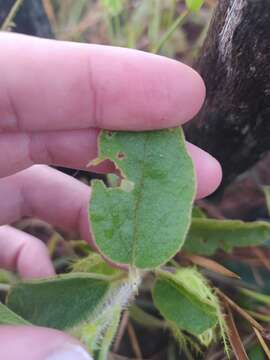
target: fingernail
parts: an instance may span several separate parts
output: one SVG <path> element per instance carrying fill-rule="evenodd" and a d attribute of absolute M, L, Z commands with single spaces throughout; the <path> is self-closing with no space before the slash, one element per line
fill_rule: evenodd
<path fill-rule="evenodd" d="M 58 348 L 49 355 L 45 360 L 93 360 L 93 359 L 81 346 L 73 344 L 65 344 L 65 345 Z"/>

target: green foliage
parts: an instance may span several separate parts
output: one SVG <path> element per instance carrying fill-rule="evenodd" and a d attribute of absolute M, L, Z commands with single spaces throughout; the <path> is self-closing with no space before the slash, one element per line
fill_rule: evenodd
<path fill-rule="evenodd" d="M 263 350 L 260 345 L 256 344 L 251 347 L 251 348 L 248 352 L 248 356 L 249 360 L 266 360 L 265 354 Z"/>
<path fill-rule="evenodd" d="M 78 242 L 73 245 L 77 252 L 88 254 L 85 258 L 77 259 L 71 266 L 73 273 L 48 279 L 22 282 L 12 286 L 7 298 L 8 307 L 0 303 L 0 324 L 24 325 L 35 324 L 65 330 L 82 341 L 95 359 L 102 360 L 108 359 L 109 350 L 117 331 L 122 312 L 134 298 L 143 277 L 143 301 L 129 308 L 129 317 L 142 326 L 154 329 L 170 329 L 188 359 L 193 359 L 192 349 L 198 356 L 203 346 L 207 347 L 221 336 L 227 355 L 228 350 L 225 321 L 218 299 L 212 287 L 196 268 L 182 267 L 173 259 L 167 264 L 170 268 L 160 266 L 170 260 L 177 251 L 183 249 L 192 254 L 213 255 L 218 248 L 229 251 L 235 247 L 261 244 L 270 237 L 270 225 L 264 222 L 244 223 L 240 221 L 208 219 L 202 210 L 196 207 L 192 211 L 192 224 L 185 243 L 185 239 L 190 224 L 191 208 L 195 190 L 193 166 L 185 148 L 183 135 L 180 128 L 144 133 L 103 132 L 99 140 L 99 156 L 95 164 L 109 158 L 117 168 L 116 174 L 108 174 L 109 189 L 100 181 L 94 181 L 91 205 L 89 212 L 93 233 L 98 246 L 105 257 L 116 263 L 129 264 L 129 274 L 106 263 L 101 256 L 91 252 L 89 246 Z M 57 38 L 68 40 L 88 40 L 91 32 L 91 40 L 102 34 L 102 42 L 158 52 L 174 57 L 186 56 L 189 63 L 194 50 L 198 49 L 201 41 L 201 35 L 191 45 L 182 26 L 184 22 L 195 19 L 196 26 L 207 22 L 206 12 L 211 10 L 209 5 L 204 7 L 203 17 L 189 16 L 193 12 L 197 12 L 203 4 L 204 0 L 185 0 L 186 8 L 174 0 L 128 1 L 124 0 L 76 1 L 51 0 L 52 12 L 50 19 Z M 258 304 L 270 305 L 269 296 L 241 288 L 240 293 Z M 9 284 L 14 284 L 13 274 L 0 273 L 1 294 L 9 289 Z M 263 359 L 264 355 L 257 345 L 248 352 L 251 360 Z M 143 302 L 153 286 L 153 302 L 165 319 L 155 317 L 156 312 L 152 303 Z M 5 30 L 12 26 L 12 20 L 17 10 L 14 6 L 4 25 Z M 265 192 L 270 210 L 270 187 L 265 187 Z M 257 313 L 265 322 L 269 315 Z M 156 269 L 152 273 L 136 269 Z M 23 1 L 17 0 L 15 6 Z"/>
<path fill-rule="evenodd" d="M 95 354 L 95 359 L 100 360 L 106 360 L 108 355 L 109 349 L 114 338 L 118 327 L 122 309 L 120 305 L 114 304 L 109 310 L 110 303 L 98 315 L 90 320 L 92 321 L 86 321 L 70 331 L 71 335 L 78 338 L 83 343 L 84 343 L 88 350 L 90 354 Z"/>
<path fill-rule="evenodd" d="M 207 298 L 202 298 L 197 294 L 181 284 L 181 282 L 177 281 L 177 276 L 171 275 L 170 278 L 160 278 L 156 281 L 153 292 L 153 297 L 154 303 L 161 313 L 168 321 L 173 323 L 182 330 L 185 330 L 194 335 L 201 335 L 206 331 L 212 328 L 217 324 L 218 320 L 215 307 L 210 302 Z"/>
<path fill-rule="evenodd" d="M 93 181 L 90 209 L 90 217 L 91 227 L 96 243 L 103 254 L 112 261 L 116 263 L 129 264 L 138 268 L 154 268 L 168 261 L 182 246 L 190 224 L 192 204 L 195 193 L 194 171 L 191 159 L 186 151 L 182 130 L 178 128 L 151 132 L 134 133 L 128 132 L 115 132 L 103 131 L 99 140 L 99 158 L 91 163 L 95 165 L 107 159 L 111 160 L 120 172 L 122 178 L 119 187 L 108 188 L 99 180 Z"/>
<path fill-rule="evenodd" d="M 87 319 L 71 330 L 71 334 L 81 340 L 86 346 L 91 353 L 95 353 L 97 360 L 103 360 L 107 359 L 109 349 L 117 330 L 122 310 L 129 304 L 129 302 L 137 291 L 138 287 L 140 284 L 140 278 L 136 272 L 134 273 L 130 273 L 128 278 L 111 283 L 110 291 L 107 294 L 101 303 L 97 306 L 96 310 L 89 320 Z"/>
<path fill-rule="evenodd" d="M 25 281 L 12 286 L 7 298 L 8 308 L 0 305 L 0 317 L 3 324 L 31 324 L 59 329 L 68 331 L 84 343 L 88 350 L 97 360 L 107 360 L 108 352 L 117 330 L 122 310 L 126 307 L 136 291 L 140 283 L 140 277 L 135 270 L 128 275 L 119 269 L 110 268 L 101 258 L 98 254 L 92 254 L 74 264 L 72 267 L 86 272 L 78 273 L 72 273 L 41 280 Z M 85 273 L 90 270 L 96 273 Z M 20 316 L 27 320 L 23 320 Z"/>
<path fill-rule="evenodd" d="M 0 302 L 0 325 L 30 325 L 30 323 L 22 318 L 11 310 L 6 306 Z"/>
<path fill-rule="evenodd" d="M 204 2 L 204 0 L 185 0 L 186 5 L 189 10 L 194 12 L 199 11 Z"/>
<path fill-rule="evenodd" d="M 116 16 L 122 11 L 123 7 L 123 0 L 101 0 L 102 5 L 104 6 L 106 10 L 114 16 Z"/>
<path fill-rule="evenodd" d="M 184 335 L 183 331 L 186 331 L 196 338 L 199 343 L 207 347 L 219 337 L 223 340 L 225 354 L 229 354 L 229 348 L 227 340 L 227 328 L 219 301 L 215 293 L 202 274 L 195 268 L 185 267 L 187 268 L 180 268 L 174 273 L 162 271 L 158 271 L 159 277 L 153 289 L 153 299 L 155 304 L 168 323 L 176 339 L 187 355 L 188 354 L 187 347 L 188 343 L 195 352 L 199 351 L 198 345 L 194 339 Z"/>
<path fill-rule="evenodd" d="M 7 304 L 10 309 L 26 320 L 36 325 L 50 327 L 62 330 L 69 329 L 94 314 L 97 308 L 104 298 L 108 291 L 109 287 L 109 282 L 101 278 L 91 276 L 90 274 L 78 274 L 74 273 L 59 276 L 55 278 L 22 282 L 12 286 L 11 290 L 9 294 Z"/>
<path fill-rule="evenodd" d="M 215 253 L 217 249 L 222 249 L 226 251 L 230 251 L 235 247 L 243 247 L 260 245 L 270 238 L 270 224 L 262 221 L 252 222 L 248 223 L 236 220 L 222 220 L 197 218 L 193 218 L 191 226 L 183 249 L 192 254 L 211 255 Z"/>
<path fill-rule="evenodd" d="M 108 263 L 105 262 L 99 254 L 95 253 L 90 253 L 88 256 L 77 260 L 72 264 L 72 272 L 76 272 L 97 273 L 100 274 L 112 276 L 116 276 L 116 275 L 121 273 L 122 271 L 116 268 L 111 267 Z"/>
<path fill-rule="evenodd" d="M 243 288 L 242 290 L 241 288 L 241 293 L 242 293 L 248 296 L 246 297 L 251 300 L 252 299 L 258 302 L 260 302 L 264 304 L 269 307 L 270 305 L 270 296 L 265 294 L 260 293 L 258 292 Z"/>

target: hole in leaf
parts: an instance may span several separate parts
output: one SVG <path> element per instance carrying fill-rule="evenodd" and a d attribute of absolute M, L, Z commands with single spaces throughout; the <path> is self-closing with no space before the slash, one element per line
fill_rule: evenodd
<path fill-rule="evenodd" d="M 106 186 L 111 187 L 120 187 L 121 185 L 121 181 L 126 179 L 125 178 L 120 169 L 121 168 L 117 168 L 115 162 L 109 159 L 105 159 L 107 160 L 98 161 L 96 165 L 91 165 L 90 168 L 91 171 L 96 173 L 107 174 L 107 178 L 104 182 Z"/>

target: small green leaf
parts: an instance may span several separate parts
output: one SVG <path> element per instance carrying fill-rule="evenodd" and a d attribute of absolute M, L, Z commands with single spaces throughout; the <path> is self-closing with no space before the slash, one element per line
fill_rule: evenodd
<path fill-rule="evenodd" d="M 30 323 L 22 318 L 11 310 L 6 306 L 0 302 L 0 324 L 3 325 L 30 325 Z"/>
<path fill-rule="evenodd" d="M 153 291 L 153 297 L 155 305 L 166 320 L 172 322 L 182 330 L 184 330 L 194 335 L 200 335 L 217 324 L 218 320 L 215 308 L 205 301 L 203 301 L 197 297 L 194 293 L 190 292 L 184 287 L 171 280 L 161 278 L 156 281 Z"/>
<path fill-rule="evenodd" d="M 266 357 L 264 352 L 261 346 L 257 344 L 255 344 L 249 349 L 248 354 L 248 358 L 251 360 L 266 360 Z"/>
<path fill-rule="evenodd" d="M 97 307 L 103 300 L 109 288 L 109 283 L 105 280 L 93 277 L 89 274 L 74 274 L 63 275 L 53 278 L 23 282 L 13 286 L 9 294 L 8 299 L 7 306 L 19 315 L 33 324 L 37 325 L 50 327 L 62 330 L 71 328 L 79 323 L 88 319 L 95 312 Z"/>
<path fill-rule="evenodd" d="M 210 255 L 214 254 L 218 249 L 222 249 L 226 251 L 230 251 L 235 247 L 243 247 L 260 245 L 270 238 L 270 224 L 262 221 L 250 222 L 249 223 L 237 220 L 222 220 L 197 218 L 193 218 L 191 226 L 183 249 L 191 254 Z"/>
<path fill-rule="evenodd" d="M 204 0 L 185 0 L 187 8 L 188 8 L 188 10 L 195 12 L 199 11 L 204 2 Z"/>
<path fill-rule="evenodd" d="M 91 163 L 96 165 L 107 159 L 113 162 L 123 178 L 119 187 L 108 188 L 99 180 L 93 181 L 90 208 L 90 219 L 91 227 L 96 243 L 103 254 L 113 262 L 127 264 L 144 269 L 157 267 L 170 259 L 183 245 L 190 223 L 192 204 L 195 193 L 194 171 L 192 162 L 186 150 L 182 130 L 178 128 L 151 132 L 143 132 L 139 133 L 102 131 L 99 141 L 99 158 Z"/>
<path fill-rule="evenodd" d="M 81 258 L 75 261 L 72 265 L 72 271 L 75 272 L 98 273 L 96 274 L 99 274 L 112 276 L 123 273 L 122 272 L 122 271 L 116 268 L 111 267 L 108 263 L 103 260 L 101 256 L 97 253 L 90 253 L 87 257 Z"/>

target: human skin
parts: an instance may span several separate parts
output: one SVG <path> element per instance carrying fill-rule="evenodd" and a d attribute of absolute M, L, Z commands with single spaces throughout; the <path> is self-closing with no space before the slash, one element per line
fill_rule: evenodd
<path fill-rule="evenodd" d="M 87 164 L 97 156 L 97 136 L 100 129 L 141 131 L 179 126 L 192 118 L 200 108 L 205 98 L 205 87 L 201 78 L 194 70 L 174 60 L 134 50 L 105 46 L 53 41 L 12 34 L 0 33 L 0 74 L 0 197 L 1 201 L 0 216 L 0 267 L 18 272 L 23 279 L 54 275 L 54 270 L 45 246 L 41 241 L 9 225 L 25 216 L 34 216 L 60 228 L 79 232 L 82 238 L 92 244 L 88 224 L 87 211 L 91 190 L 88 186 L 47 166 L 54 165 L 87 170 Z M 0 326 L 0 358 L 5 360 L 26 359 L 30 360 L 57 359 L 88 359 L 87 355 L 79 346 L 75 339 L 55 330 L 36 327 L 20 327 Z M 187 147 L 195 166 L 197 181 L 197 198 L 205 197 L 217 188 L 221 180 L 221 168 L 216 160 L 198 147 L 188 143 Z M 110 172 L 110 163 L 99 169 L 103 172 Z"/>

